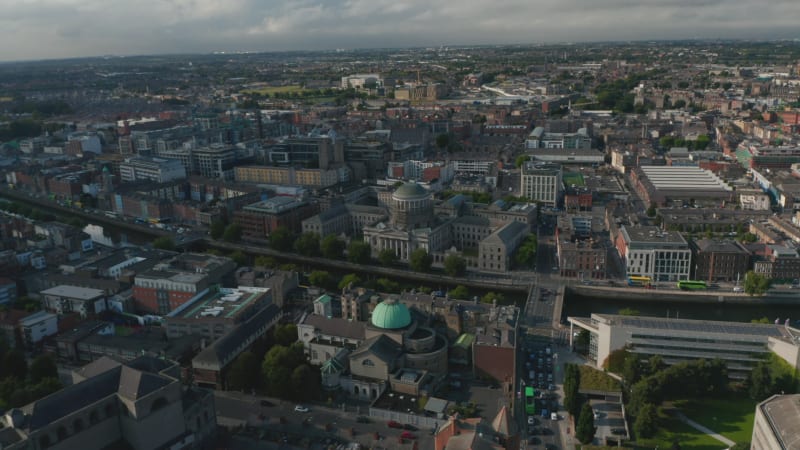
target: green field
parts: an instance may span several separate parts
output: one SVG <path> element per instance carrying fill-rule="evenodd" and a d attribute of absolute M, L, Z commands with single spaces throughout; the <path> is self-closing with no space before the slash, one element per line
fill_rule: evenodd
<path fill-rule="evenodd" d="M 747 442 L 751 441 L 756 403 L 745 396 L 738 395 L 723 399 L 704 399 L 700 401 L 686 401 L 676 402 L 675 405 L 689 418 L 736 442 Z"/>
<path fill-rule="evenodd" d="M 562 174 L 562 179 L 565 186 L 570 186 L 574 185 L 577 187 L 581 187 L 585 186 L 585 181 L 582 174 L 577 172 L 566 172 Z"/>
<path fill-rule="evenodd" d="M 633 448 L 642 449 L 670 449 L 675 441 L 679 442 L 681 450 L 721 450 L 726 448 L 727 446 L 721 442 L 691 427 L 677 418 L 669 416 L 661 416 L 659 422 L 661 428 L 654 438 L 638 440 Z"/>
<path fill-rule="evenodd" d="M 299 93 L 305 91 L 305 89 L 299 85 L 290 85 L 286 86 L 268 86 L 260 88 L 243 90 L 242 93 L 246 94 L 250 94 L 257 93 L 263 95 L 267 94 L 271 95 L 277 93 L 288 93 L 297 92 Z"/>

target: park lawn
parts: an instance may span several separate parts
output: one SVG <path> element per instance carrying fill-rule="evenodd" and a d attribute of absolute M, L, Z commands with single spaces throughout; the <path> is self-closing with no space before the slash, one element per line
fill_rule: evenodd
<path fill-rule="evenodd" d="M 270 86 L 254 89 L 247 89 L 242 91 L 242 93 L 247 94 L 258 93 L 262 95 L 267 94 L 282 93 L 301 92 L 305 90 L 304 88 L 299 85 L 288 85 L 286 86 Z"/>
<path fill-rule="evenodd" d="M 617 392 L 621 391 L 620 383 L 616 380 L 604 372 L 585 365 L 579 365 L 580 375 L 580 389 L 585 390 L 606 391 Z"/>
<path fill-rule="evenodd" d="M 715 399 L 689 400 L 675 402 L 674 406 L 679 409 L 689 418 L 738 443 L 750 441 L 752 436 L 756 403 L 746 396 L 738 395 L 733 395 L 729 398 Z"/>
<path fill-rule="evenodd" d="M 659 430 L 654 438 L 648 439 L 641 439 L 636 442 L 634 448 L 639 449 L 670 449 L 676 439 L 679 443 L 682 450 L 721 450 L 726 448 L 725 444 L 691 427 L 676 417 L 668 416 L 660 416 L 659 421 Z"/>

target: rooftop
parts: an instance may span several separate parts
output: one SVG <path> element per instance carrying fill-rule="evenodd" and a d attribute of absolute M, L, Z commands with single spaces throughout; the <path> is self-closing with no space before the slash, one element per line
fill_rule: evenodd
<path fill-rule="evenodd" d="M 661 190 L 680 191 L 699 191 L 707 192 L 711 191 L 722 192 L 730 191 L 733 189 L 715 175 L 711 171 L 689 166 L 643 166 L 639 169 L 644 173 L 655 189 Z"/>
<path fill-rule="evenodd" d="M 49 289 L 41 291 L 40 294 L 44 295 L 64 297 L 82 300 L 90 300 L 104 296 L 104 292 L 102 290 L 68 285 L 60 285 Z"/>
<path fill-rule="evenodd" d="M 743 323 L 735 322 L 649 317 L 600 314 L 592 314 L 592 321 L 600 321 L 616 326 L 641 329 L 658 330 L 665 332 L 686 332 L 708 334 L 726 334 L 740 336 L 761 337 L 765 339 L 769 337 L 783 337 L 786 333 L 784 325 Z"/>
<path fill-rule="evenodd" d="M 797 425 L 800 420 L 800 394 L 794 394 L 792 395 L 775 395 L 758 405 L 771 427 L 775 436 L 786 450 L 800 447 L 800 429 Z"/>
<path fill-rule="evenodd" d="M 269 288 L 248 287 L 232 288 L 212 287 L 207 294 L 190 303 L 185 304 L 183 308 L 178 308 L 170 313 L 168 317 L 174 317 L 186 319 L 210 317 L 229 319 L 235 317 L 237 313 L 264 296 L 269 292 Z"/>

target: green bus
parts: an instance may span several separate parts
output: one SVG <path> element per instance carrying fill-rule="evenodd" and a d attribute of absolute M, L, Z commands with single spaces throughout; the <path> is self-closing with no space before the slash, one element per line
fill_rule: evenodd
<path fill-rule="evenodd" d="M 525 410 L 526 414 L 531 415 L 536 415 L 535 400 L 535 392 L 534 388 L 530 386 L 526 386 L 524 391 L 525 403 Z"/>
<path fill-rule="evenodd" d="M 703 290 L 707 289 L 706 281 L 688 280 L 687 280 L 677 282 L 677 287 L 682 290 Z"/>

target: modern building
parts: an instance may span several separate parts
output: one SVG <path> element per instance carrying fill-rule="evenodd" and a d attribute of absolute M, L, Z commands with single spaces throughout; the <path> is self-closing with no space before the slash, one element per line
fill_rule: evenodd
<path fill-rule="evenodd" d="M 681 234 L 675 231 L 663 231 L 657 227 L 628 227 L 622 226 L 615 240 L 615 245 L 625 267 L 627 276 L 635 276 L 648 277 L 655 282 L 667 281 L 689 280 L 692 269 L 691 260 L 692 255 L 688 244 Z"/>
<path fill-rule="evenodd" d="M 800 448 L 800 429 L 797 425 L 800 421 L 800 394 L 774 395 L 760 403 L 756 407 L 751 443 L 751 450 L 794 450 Z"/>
<path fill-rule="evenodd" d="M 710 202 L 718 205 L 723 201 L 735 201 L 735 194 L 733 188 L 713 172 L 698 167 L 678 166 L 642 166 L 631 170 L 630 175 L 631 182 L 634 188 L 645 203 L 663 206 L 669 201 L 700 202 Z"/>
<path fill-rule="evenodd" d="M 44 311 L 40 311 L 23 318 L 19 319 L 19 327 L 23 343 L 26 349 L 31 349 L 42 341 L 46 337 L 54 335 L 58 332 L 58 315 Z"/>
<path fill-rule="evenodd" d="M 700 239 L 691 242 L 692 256 L 694 263 L 694 274 L 692 279 L 706 281 L 710 283 L 721 281 L 738 281 L 743 278 L 750 266 L 750 252 L 737 241 L 731 240 Z"/>
<path fill-rule="evenodd" d="M 183 253 L 167 261 L 156 265 L 151 269 L 136 275 L 133 288 L 133 295 L 136 308 L 141 311 L 163 315 L 167 314 L 199 295 L 203 295 L 208 288 L 232 277 L 236 265 L 234 261 L 229 258 L 205 254 Z"/>
<path fill-rule="evenodd" d="M 0 277 L 0 305 L 6 305 L 13 304 L 17 299 L 17 289 L 16 282 L 8 278 Z"/>
<path fill-rule="evenodd" d="M 148 357 L 141 357 L 124 364 L 109 358 L 102 358 L 73 372 L 73 384 L 25 406 L 8 410 L 2 418 L 5 426 L 0 433 L 0 446 L 5 450 L 49 449 L 58 450 L 79 449 L 86 450 L 99 450 L 109 448 L 131 448 L 135 450 L 199 448 L 216 432 L 216 415 L 213 396 L 210 392 L 184 386 L 180 379 L 180 367 L 174 362 Z"/>
<path fill-rule="evenodd" d="M 576 133 L 567 133 L 547 132 L 544 127 L 536 127 L 529 135 L 525 142 L 525 149 L 537 149 L 541 148 L 550 149 L 590 149 L 592 139 L 587 128 L 580 128 Z"/>
<path fill-rule="evenodd" d="M 520 171 L 521 175 L 520 190 L 522 196 L 527 198 L 534 202 L 538 202 L 551 207 L 555 207 L 559 204 L 563 190 L 562 174 L 562 169 L 560 165 L 552 164 L 527 162 Z"/>
<path fill-rule="evenodd" d="M 169 339 L 190 335 L 199 335 L 211 342 L 225 335 L 272 303 L 270 289 L 257 287 L 226 288 L 215 285 L 209 288 L 204 295 L 198 296 L 170 312 L 164 319 L 163 326 Z"/>
<path fill-rule="evenodd" d="M 266 239 L 277 227 L 285 227 L 294 233 L 301 232 L 303 220 L 310 218 L 319 212 L 319 205 L 305 200 L 279 196 L 248 205 L 241 210 L 234 213 L 234 222 L 241 226 L 243 238 Z"/>
<path fill-rule="evenodd" d="M 352 177 L 348 166 L 340 166 L 336 168 L 326 169 L 283 167 L 261 166 L 236 166 L 235 171 L 236 182 L 283 185 L 298 185 L 317 188 L 325 188 L 349 182 Z"/>
<path fill-rule="evenodd" d="M 761 324 L 715 321 L 599 314 L 592 314 L 591 317 L 569 317 L 570 336 L 574 336 L 576 327 L 590 332 L 589 354 L 600 369 L 612 352 L 623 348 L 644 358 L 658 354 L 667 365 L 702 359 L 722 359 L 727 365 L 729 377 L 733 379 L 745 379 L 754 366 L 770 352 L 770 339 L 791 337 L 783 324 Z"/>
<path fill-rule="evenodd" d="M 128 158 L 122 163 L 120 163 L 120 180 L 123 182 L 150 181 L 158 183 L 162 183 L 186 179 L 186 169 L 180 160 L 152 157 L 141 157 Z"/>
<path fill-rule="evenodd" d="M 270 162 L 276 165 L 322 169 L 327 170 L 334 164 L 344 162 L 344 142 L 328 136 L 317 136 L 315 137 L 295 137 L 287 139 L 267 149 L 267 155 Z"/>
<path fill-rule="evenodd" d="M 102 290 L 68 285 L 61 285 L 40 292 L 42 299 L 42 304 L 45 309 L 61 315 L 77 312 L 83 317 L 100 313 L 108 309 L 106 293 Z"/>
<path fill-rule="evenodd" d="M 354 75 L 343 76 L 341 79 L 341 88 L 344 89 L 352 88 L 359 89 L 374 89 L 383 87 L 383 78 L 378 74 L 352 74 Z"/>

